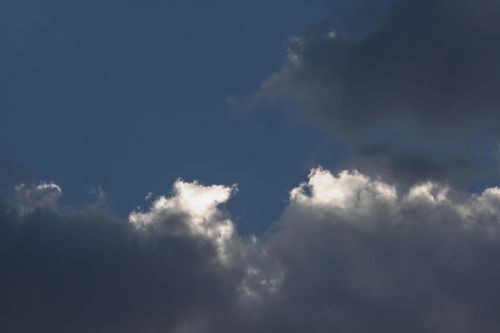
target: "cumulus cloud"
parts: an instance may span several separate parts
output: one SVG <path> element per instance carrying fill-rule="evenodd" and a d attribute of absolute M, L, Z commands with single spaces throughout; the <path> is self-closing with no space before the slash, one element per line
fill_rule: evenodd
<path fill-rule="evenodd" d="M 183 228 L 177 231 L 190 234 L 190 235 L 202 237 L 213 242 L 218 252 L 220 259 L 225 262 L 230 259 L 230 249 L 234 234 L 234 224 L 219 208 L 220 205 L 226 203 L 232 193 L 237 189 L 236 185 L 228 187 L 218 185 L 208 186 L 203 186 L 196 182 L 189 183 L 178 179 L 174 184 L 172 197 L 168 197 L 160 196 L 152 205 L 151 209 L 146 212 L 132 212 L 129 216 L 129 221 L 141 229 L 147 229 L 150 225 L 161 224 L 172 221 L 165 217 L 179 215 L 185 216 L 182 222 Z M 175 231 L 176 225 L 166 226 L 171 231 Z"/>
<path fill-rule="evenodd" d="M 498 135 L 497 129 L 500 122 L 498 115 L 500 74 L 498 68 L 500 28 L 500 6 L 497 1 L 483 0 L 399 0 L 379 2 L 358 0 L 353 2 L 332 1 L 333 11 L 332 20 L 307 33 L 290 39 L 287 56 L 281 69 L 264 82 L 260 91 L 240 103 L 243 108 L 251 108 L 262 102 L 290 102 L 305 110 L 309 117 L 330 129 L 347 143 L 353 152 L 352 165 L 372 174 L 385 173 L 386 178 L 413 181 L 427 178 L 459 180 L 466 175 L 478 176 L 489 170 L 483 166 L 492 162 Z"/>
<path fill-rule="evenodd" d="M 0 264 L 2 268 L 0 279 L 0 331 L 8 332 L 191 332 L 191 327 L 198 327 L 203 332 L 209 331 L 205 326 L 221 315 L 231 301 L 241 279 L 236 256 L 229 252 L 238 249 L 231 219 L 217 207 L 228 199 L 233 187 L 216 186 L 206 187 L 199 184 L 177 181 L 171 197 L 160 197 L 146 212 L 133 212 L 126 221 L 94 205 L 82 210 L 57 205 L 56 200 L 63 192 L 57 184 L 48 183 L 32 186 L 23 185 L 16 188 L 17 196 L 22 198 L 9 205 L 4 199 L 0 204 Z"/>
<path fill-rule="evenodd" d="M 354 171 L 344 171 L 336 175 L 322 169 L 311 171 L 309 180 L 291 191 L 290 202 L 278 224 L 278 229 L 262 247 L 267 254 L 264 263 L 273 260 L 272 270 L 283 271 L 278 290 L 268 297 L 259 318 L 270 332 L 444 332 L 448 331 L 467 332 L 481 331 L 495 332 L 500 329 L 497 313 L 500 309 L 500 303 L 494 295 L 498 293 L 500 234 L 500 192 L 498 188 L 491 188 L 479 194 L 462 193 L 439 183 L 421 183 L 404 192 L 397 191 L 397 187 Z M 263 330 L 254 326 L 254 331 Z"/>
<path fill-rule="evenodd" d="M 81 210 L 61 206 L 56 203 L 33 205 L 28 211 L 25 202 L 9 204 L 2 200 L 0 206 L 0 263 L 2 270 L 0 281 L 0 330 L 7 332 L 329 332 L 498 332 L 500 261 L 500 189 L 492 186 L 481 193 L 467 193 L 437 182 L 422 182 L 405 189 L 354 170 L 334 173 L 321 168 L 312 169 L 307 180 L 291 190 L 289 202 L 281 217 L 269 231 L 259 236 L 245 236 L 238 234 L 235 224 L 223 206 L 234 192 L 235 186 L 209 186 L 177 180 L 170 195 L 157 197 L 148 209 L 132 212 L 127 219 L 117 218 L 97 204 Z M 35 191 L 63 192 L 57 184 L 44 183 L 34 186 L 22 186 L 30 193 Z"/>

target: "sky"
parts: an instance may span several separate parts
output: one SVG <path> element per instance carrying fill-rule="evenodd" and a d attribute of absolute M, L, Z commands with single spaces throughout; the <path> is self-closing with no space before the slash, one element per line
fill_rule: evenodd
<path fill-rule="evenodd" d="M 212 333 L 238 332 L 439 333 L 500 332 L 500 286 L 500 185 L 499 168 L 500 4 L 493 0 L 290 0 L 262 1 L 136 0 L 114 1 L 4 0 L 0 9 L 0 332 Z"/>
<path fill-rule="evenodd" d="M 262 229 L 260 220 L 269 221 L 278 217 L 290 187 L 307 175 L 307 163 L 324 150 L 337 149 L 316 130 L 279 114 L 278 107 L 255 114 L 234 112 L 227 100 L 235 96 L 243 96 L 258 88 L 261 81 L 280 64 L 287 47 L 287 38 L 324 16 L 321 5 L 298 1 L 211 1 L 84 1 L 72 2 L 24 0 L 3 2 L 0 34 L 3 46 L 0 69 L 2 73 L 1 123 L 0 166 L 2 180 L 10 186 L 19 182 L 54 181 L 66 188 L 65 200 L 75 204 L 88 200 L 91 189 L 99 187 L 106 192 L 112 207 L 125 217 L 131 208 L 142 203 L 149 192 L 162 195 L 178 177 L 210 183 L 238 183 L 242 187 L 235 213 L 243 216 L 249 229 Z M 262 194 L 263 186 L 269 190 Z"/>

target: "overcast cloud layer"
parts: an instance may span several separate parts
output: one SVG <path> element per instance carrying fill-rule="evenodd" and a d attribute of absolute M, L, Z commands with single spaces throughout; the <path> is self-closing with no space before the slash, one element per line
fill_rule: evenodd
<path fill-rule="evenodd" d="M 436 183 L 421 183 L 401 193 L 394 186 L 354 171 L 344 171 L 336 175 L 322 169 L 314 169 L 306 182 L 291 190 L 289 203 L 278 222 L 263 236 L 240 237 L 229 214 L 222 206 L 235 192 L 235 187 L 213 186 L 177 181 L 170 196 L 156 198 L 149 209 L 132 212 L 127 220 L 118 219 L 98 205 L 79 210 L 61 206 L 58 201 L 64 190 L 55 184 L 45 183 L 35 186 L 19 185 L 14 200 L 0 204 L 0 262 L 2 269 L 0 288 L 0 331 L 5 332 L 371 332 L 499 332 L 500 288 L 500 189 L 495 187 L 476 195 L 461 192 Z"/>
<path fill-rule="evenodd" d="M 263 83 L 262 89 L 255 95 L 242 101 L 242 108 L 252 108 L 263 102 L 291 102 L 303 109 L 310 118 L 333 130 L 334 135 L 342 138 L 352 150 L 351 164 L 368 172 L 407 182 L 430 178 L 451 181 L 463 180 L 465 176 L 475 178 L 493 173 L 491 166 L 496 163 L 499 118 L 500 52 L 500 2 L 488 0 L 396 0 L 383 2 L 358 0 L 354 1 L 332 1 L 332 20 L 301 36 L 292 37 L 283 67 Z"/>

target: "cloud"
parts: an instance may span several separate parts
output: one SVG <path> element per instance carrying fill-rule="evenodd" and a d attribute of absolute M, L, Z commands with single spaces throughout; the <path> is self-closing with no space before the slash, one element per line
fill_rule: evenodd
<path fill-rule="evenodd" d="M 261 306 L 260 319 L 252 331 L 297 332 L 442 332 L 448 331 L 467 332 L 478 331 L 495 332 L 500 329 L 497 314 L 500 308 L 500 303 L 495 295 L 499 292 L 498 280 L 500 273 L 497 263 L 500 259 L 500 189 L 491 188 L 480 194 L 469 194 L 460 192 L 441 184 L 429 182 L 416 185 L 404 192 L 398 192 L 397 187 L 354 171 L 344 171 L 336 175 L 322 169 L 316 169 L 311 172 L 309 180 L 291 191 L 290 202 L 278 224 L 278 228 L 263 246 L 263 252 L 268 253 L 262 263 L 273 262 L 272 270 L 282 272 L 279 288 Z M 269 266 L 261 269 L 269 272 Z"/>
<path fill-rule="evenodd" d="M 231 220 L 218 206 L 227 200 L 234 188 L 219 186 L 205 187 L 199 184 L 177 181 L 172 196 L 159 198 L 147 212 L 132 212 L 128 221 L 121 219 L 95 205 L 83 210 L 58 205 L 55 199 L 63 193 L 60 187 L 52 183 L 44 183 L 34 186 L 18 186 L 17 191 L 22 200 L 14 200 L 15 204 L 0 202 L 0 263 L 2 270 L 0 281 L 0 331 L 5 332 L 163 332 L 183 331 L 180 327 L 191 327 L 195 319 L 200 321 L 201 331 L 207 332 L 205 318 L 218 318 L 231 302 L 240 278 L 237 255 L 229 252 L 238 249 Z"/>
<path fill-rule="evenodd" d="M 56 208 L 59 200 L 63 193 L 60 186 L 51 182 L 42 182 L 37 185 L 28 186 L 22 183 L 15 186 L 16 194 L 16 204 L 21 214 L 26 214 L 33 211 L 35 208 L 46 207 Z"/>
<path fill-rule="evenodd" d="M 232 243 L 235 229 L 232 221 L 225 217 L 219 206 L 227 201 L 233 192 L 237 189 L 236 185 L 228 187 L 218 185 L 204 186 L 196 182 L 190 183 L 179 180 L 174 183 L 173 196 L 168 198 L 161 196 L 154 202 L 150 210 L 146 212 L 132 212 L 129 216 L 129 221 L 140 229 L 146 229 L 152 225 L 154 227 L 158 224 L 173 230 L 175 226 L 162 225 L 169 221 L 168 216 L 181 215 L 185 217 L 182 221 L 183 228 L 177 231 L 191 235 L 205 238 L 214 244 L 217 250 L 220 260 L 226 262 L 230 260 Z"/>
<path fill-rule="evenodd" d="M 346 142 L 353 152 L 352 165 L 372 174 L 388 168 L 387 177 L 400 180 L 406 177 L 411 181 L 432 178 L 442 180 L 461 180 L 465 176 L 484 174 L 493 155 L 498 137 L 500 99 L 496 89 L 500 83 L 500 72 L 498 67 L 500 28 L 500 6 L 497 1 L 483 0 L 399 0 L 380 3 L 364 1 L 332 1 L 333 10 L 332 21 L 302 35 L 291 38 L 286 58 L 282 67 L 262 84 L 262 88 L 254 95 L 241 101 L 241 108 L 252 108 L 263 102 L 288 102 L 304 110 L 311 119 L 323 125 Z"/>
<path fill-rule="evenodd" d="M 259 332 L 444 332 L 498 332 L 500 261 L 500 188 L 492 187 L 480 193 L 467 193 L 437 182 L 422 182 L 405 189 L 354 170 L 334 173 L 322 168 L 312 169 L 308 179 L 291 190 L 289 202 L 281 217 L 266 233 L 258 236 L 239 235 L 229 213 L 222 207 L 235 191 L 235 186 L 209 186 L 177 180 L 170 195 L 157 197 L 148 209 L 132 212 L 128 219 L 120 219 L 96 204 L 82 210 L 63 206 L 57 203 L 32 205 L 26 210 L 26 201 L 0 202 L 0 295 L 0 330 L 7 332 Z M 55 183 L 43 183 L 24 187 L 28 193 L 40 191 L 34 198 L 37 203 L 63 191 Z"/>

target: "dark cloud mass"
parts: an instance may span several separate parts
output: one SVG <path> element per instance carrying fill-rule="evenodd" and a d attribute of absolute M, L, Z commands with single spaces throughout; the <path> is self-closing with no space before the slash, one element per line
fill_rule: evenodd
<path fill-rule="evenodd" d="M 399 0 L 380 3 L 371 1 L 333 1 L 333 20 L 304 35 L 291 39 L 287 58 L 282 68 L 264 83 L 261 91 L 243 102 L 244 107 L 260 102 L 281 100 L 299 102 L 313 119 L 334 130 L 352 148 L 355 167 L 398 170 L 404 165 L 407 174 L 415 179 L 432 178 L 455 180 L 475 172 L 480 164 L 495 158 L 498 135 L 500 95 L 498 89 L 500 82 L 500 46 L 500 2 L 487 0 Z M 374 157 L 374 151 L 377 158 L 368 166 L 355 160 Z M 450 168 L 458 159 L 463 160 L 463 168 Z M 408 160 L 417 161 L 406 166 Z M 476 163 L 479 155 L 482 163 Z"/>
<path fill-rule="evenodd" d="M 177 327 L 183 325 L 183 320 L 192 320 L 195 326 L 198 312 L 216 317 L 232 298 L 238 276 L 233 270 L 221 267 L 215 261 L 215 250 L 212 244 L 200 237 L 184 236 L 174 236 L 167 230 L 158 230 L 182 221 L 182 216 L 165 217 L 161 227 L 157 226 L 155 232 L 138 232 L 131 224 L 102 212 L 90 209 L 80 212 L 62 213 L 46 208 L 39 208 L 22 217 L 12 208 L 2 203 L 0 215 L 0 259 L 2 270 L 0 292 L 0 331 L 5 332 L 176 332 Z"/>
<path fill-rule="evenodd" d="M 63 191 L 54 184 L 43 183 L 34 187 L 18 186 L 16 199 L 10 202 L 2 201 L 0 207 L 0 328 L 2 332 L 163 332 L 183 333 L 200 332 L 420 332 L 499 332 L 500 259 L 500 189 L 493 187 L 478 195 L 467 194 L 436 183 L 423 183 L 401 193 L 391 185 L 356 172 L 345 171 L 336 175 L 322 169 L 314 169 L 308 181 L 291 190 L 289 205 L 275 226 L 264 236 L 244 238 L 235 232 L 229 214 L 220 207 L 234 189 L 221 186 L 206 186 L 178 181 L 171 196 L 157 198 L 148 210 L 132 212 L 128 220 L 117 218 L 98 205 L 79 210 L 62 206 L 56 201 Z"/>

